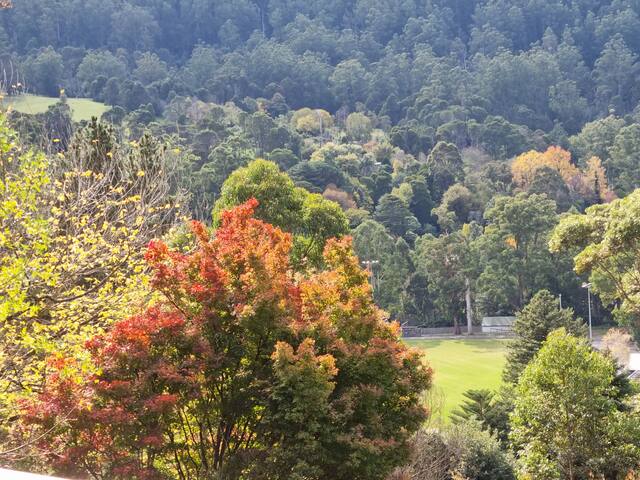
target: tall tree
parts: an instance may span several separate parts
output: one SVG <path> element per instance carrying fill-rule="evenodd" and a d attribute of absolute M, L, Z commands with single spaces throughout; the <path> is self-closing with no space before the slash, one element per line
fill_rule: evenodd
<path fill-rule="evenodd" d="M 570 215 L 563 218 L 553 232 L 550 242 L 550 249 L 556 252 L 580 252 L 574 257 L 575 271 L 580 275 L 589 274 L 593 289 L 605 303 L 616 303 L 614 314 L 620 322 L 631 325 L 636 330 L 636 338 L 640 328 L 640 302 L 638 276 L 640 270 L 638 246 L 640 238 L 638 232 L 638 215 L 640 215 L 640 190 L 636 190 L 626 197 L 603 205 L 595 205 L 587 209 L 585 213 Z"/>
<path fill-rule="evenodd" d="M 516 449 L 520 474 L 526 477 L 545 479 L 564 478 L 570 480 L 598 477 L 605 478 L 624 478 L 640 466 L 640 450 L 637 445 L 637 437 L 640 432 L 640 419 L 636 413 L 628 414 L 619 412 L 613 399 L 620 394 L 614 383 L 615 369 L 613 362 L 594 349 L 583 340 L 572 336 L 562 328 L 551 333 L 539 353 L 523 372 L 516 391 L 516 406 L 511 418 L 512 431 L 511 438 Z"/>
<path fill-rule="evenodd" d="M 425 171 L 432 199 L 438 203 L 448 188 L 454 184 L 464 180 L 464 174 L 462 158 L 456 146 L 452 144 L 444 142 L 438 142 L 428 156 Z"/>
<path fill-rule="evenodd" d="M 637 62 L 637 56 L 629 49 L 620 35 L 615 35 L 605 46 L 601 55 L 595 63 L 594 74 L 596 81 L 596 93 L 603 112 L 613 111 L 619 114 L 625 114 L 631 110 L 637 100 L 638 96 L 633 87 L 639 72 L 639 66 Z"/>
<path fill-rule="evenodd" d="M 615 137 L 612 145 L 609 150 L 609 159 L 605 164 L 612 182 L 612 186 L 619 195 L 627 195 L 640 186 L 640 175 L 637 168 L 637 159 L 640 154 L 640 124 L 634 124 L 621 128 Z"/>
<path fill-rule="evenodd" d="M 507 358 L 503 374 L 504 380 L 516 384 L 522 372 L 542 346 L 550 332 L 559 328 L 564 328 L 570 333 L 577 336 L 584 336 L 586 332 L 584 324 L 581 320 L 574 318 L 573 310 L 569 308 L 562 309 L 558 307 L 558 299 L 546 290 L 540 290 L 517 315 L 513 327 L 515 338 L 508 346 Z"/>
<path fill-rule="evenodd" d="M 354 250 L 361 260 L 373 262 L 370 267 L 374 290 L 374 297 L 379 305 L 394 315 L 398 315 L 401 311 L 401 298 L 405 282 L 413 268 L 406 243 L 406 249 L 399 248 L 398 242 L 405 242 L 401 239 L 395 239 L 386 231 L 384 226 L 372 220 L 366 220 L 353 231 Z"/>
<path fill-rule="evenodd" d="M 29 82 L 29 86 L 36 92 L 46 96 L 58 97 L 63 85 L 64 72 L 64 68 L 62 56 L 50 47 L 41 51 L 37 54 L 27 59 L 24 66 L 26 76 Z"/>
<path fill-rule="evenodd" d="M 395 194 L 387 194 L 382 196 L 374 214 L 374 219 L 383 225 L 394 235 L 403 237 L 411 241 L 420 227 L 420 224 L 409 209 L 407 203 Z"/>
<path fill-rule="evenodd" d="M 473 263 L 470 258 L 472 253 L 468 239 L 461 231 L 435 237 L 429 234 L 417 239 L 415 253 L 415 260 L 416 270 L 421 273 L 429 280 L 429 290 L 434 297 L 433 301 L 442 319 L 444 325 L 452 325 L 455 334 L 461 334 L 461 324 L 464 317 L 465 306 L 465 296 L 467 289 L 468 270 Z"/>
<path fill-rule="evenodd" d="M 484 310 L 491 314 L 500 313 L 512 313 L 521 308 L 535 291 L 546 286 L 556 274 L 553 260 L 547 248 L 547 239 L 556 222 L 556 203 L 543 195 L 520 193 L 513 197 L 500 196 L 494 199 L 493 206 L 485 212 L 486 227 L 484 233 L 478 240 L 478 248 L 482 255 L 484 269 L 478 281 L 479 291 Z"/>
<path fill-rule="evenodd" d="M 27 408 L 24 422 L 42 428 L 38 445 L 47 451 L 53 441 L 65 453 L 53 459 L 53 468 L 62 473 L 119 479 L 164 478 L 167 474 L 183 479 L 207 477 L 273 479 L 384 478 L 391 469 L 408 458 L 410 434 L 418 429 L 426 414 L 420 403 L 420 392 L 429 386 L 431 372 L 418 355 L 399 341 L 397 330 L 373 304 L 367 273 L 360 267 L 348 240 L 331 241 L 324 252 L 328 270 L 302 277 L 292 275 L 289 260 L 292 236 L 252 216 L 258 201 L 252 200 L 222 215 L 222 224 L 211 238 L 202 224 L 191 224 L 198 245 L 188 254 L 172 251 L 162 242 L 153 242 L 145 255 L 153 270 L 153 286 L 161 298 L 146 311 L 116 324 L 112 330 L 93 339 L 87 346 L 99 371 L 79 382 L 65 376 L 68 360 L 57 361 L 45 392 Z"/>
<path fill-rule="evenodd" d="M 279 169 L 275 163 L 259 159 L 232 173 L 223 184 L 221 194 L 214 207 L 213 216 L 216 223 L 220 222 L 223 211 L 245 202 L 252 198 L 257 199 L 259 203 L 256 209 L 256 217 L 294 234 L 294 244 L 293 251 L 296 265 L 301 266 L 322 264 L 322 254 L 326 241 L 331 238 L 343 236 L 349 232 L 348 220 L 338 204 L 325 199 L 320 194 L 311 194 L 302 188 L 296 187 L 290 177 Z"/>
<path fill-rule="evenodd" d="M 363 102 L 366 98 L 366 71 L 358 60 L 346 60 L 337 65 L 329 80 L 333 92 L 337 100 L 343 105 L 351 109 L 355 107 L 356 102 Z"/>
<path fill-rule="evenodd" d="M 584 165 L 587 160 L 595 156 L 606 162 L 609 157 L 609 151 L 613 144 L 618 133 L 625 125 L 625 121 L 621 118 L 611 115 L 604 118 L 590 122 L 585 124 L 580 132 L 569 139 L 573 150 L 577 155 L 580 164 Z"/>
<path fill-rule="evenodd" d="M 478 212 L 479 206 L 474 196 L 469 189 L 460 184 L 454 184 L 444 193 L 441 204 L 431 212 L 438 218 L 438 224 L 443 231 L 449 233 L 459 229 L 465 224 L 470 222 L 472 212 Z"/>

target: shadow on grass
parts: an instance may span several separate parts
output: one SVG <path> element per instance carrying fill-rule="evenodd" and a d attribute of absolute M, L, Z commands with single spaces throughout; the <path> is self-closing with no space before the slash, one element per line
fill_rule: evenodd
<path fill-rule="evenodd" d="M 504 338 L 460 337 L 460 338 L 426 338 L 419 338 L 403 339 L 407 344 L 415 347 L 419 347 L 427 349 L 434 348 L 448 344 L 458 344 L 479 351 L 493 350 L 505 348 L 509 340 L 510 339 Z"/>

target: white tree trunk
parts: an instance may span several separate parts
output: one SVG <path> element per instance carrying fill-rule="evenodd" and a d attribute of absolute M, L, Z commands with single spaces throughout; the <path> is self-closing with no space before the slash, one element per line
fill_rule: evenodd
<path fill-rule="evenodd" d="M 467 326 L 469 336 L 473 334 L 473 317 L 471 299 L 471 291 L 470 282 L 468 278 L 465 279 L 466 289 L 465 298 L 466 304 Z"/>

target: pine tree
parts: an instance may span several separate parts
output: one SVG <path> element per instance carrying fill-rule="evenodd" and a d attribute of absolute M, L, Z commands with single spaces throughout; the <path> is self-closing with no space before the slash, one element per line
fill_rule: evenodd
<path fill-rule="evenodd" d="M 550 332 L 563 326 L 572 334 L 579 336 L 585 335 L 585 327 L 582 321 L 574 318 L 573 310 L 569 308 L 559 309 L 556 298 L 547 290 L 540 290 L 531 300 L 517 315 L 514 325 L 514 330 L 516 337 L 508 346 L 507 361 L 503 374 L 504 380 L 511 383 L 517 383 L 521 373 L 539 350 Z"/>

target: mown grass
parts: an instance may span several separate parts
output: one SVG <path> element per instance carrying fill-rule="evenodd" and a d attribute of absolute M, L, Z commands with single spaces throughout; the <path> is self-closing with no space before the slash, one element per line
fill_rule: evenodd
<path fill-rule="evenodd" d="M 427 401 L 432 409 L 434 418 L 448 423 L 450 413 L 458 407 L 463 399 L 463 393 L 468 390 L 481 388 L 494 390 L 500 387 L 502 370 L 505 362 L 506 346 L 507 341 L 481 338 L 463 338 L 461 339 L 407 339 L 405 343 L 425 351 L 425 358 L 434 370 L 434 386 L 427 396 Z"/>
<path fill-rule="evenodd" d="M 3 97 L 1 104 L 3 108 L 11 108 L 18 112 L 30 114 L 36 114 L 45 112 L 49 107 L 59 101 L 58 98 L 33 95 L 21 95 L 13 97 Z M 69 98 L 68 103 L 72 112 L 72 117 L 74 121 L 88 120 L 93 116 L 100 117 L 105 111 L 110 110 L 108 106 L 102 103 L 96 102 L 90 99 L 82 98 Z"/>

